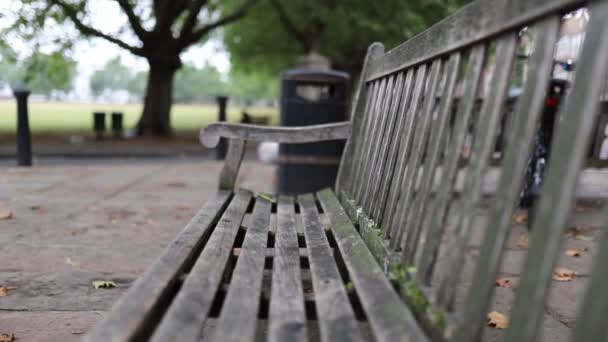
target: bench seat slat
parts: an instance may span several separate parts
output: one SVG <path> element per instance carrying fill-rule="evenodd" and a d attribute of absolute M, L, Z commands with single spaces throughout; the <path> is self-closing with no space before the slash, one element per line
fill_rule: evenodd
<path fill-rule="evenodd" d="M 296 228 L 294 201 L 292 197 L 281 196 L 278 201 L 277 216 L 277 229 L 275 237 L 275 242 L 269 320 L 269 338 L 270 342 L 287 341 L 304 341 L 306 337 L 306 321 L 303 290 L 300 267 L 300 252 Z"/>
<path fill-rule="evenodd" d="M 253 341 L 256 335 L 256 327 L 260 300 L 265 258 L 265 250 L 267 242 L 270 222 L 270 216 L 272 204 L 267 200 L 262 198 L 256 198 L 251 225 L 247 230 L 244 242 L 233 273 L 226 298 L 223 305 L 218 325 L 215 330 L 213 341 Z"/>
<path fill-rule="evenodd" d="M 419 342 L 428 340 L 417 323 L 413 315 L 405 305 L 365 244 L 332 191 L 328 189 L 318 193 L 319 201 L 332 226 L 332 230 L 352 281 L 356 289 L 377 341 L 414 341 Z"/>
<path fill-rule="evenodd" d="M 241 191 L 236 194 L 214 230 L 205 248 L 182 286 L 179 293 L 169 308 L 152 339 L 157 342 L 174 341 L 186 342 L 199 340 L 203 324 L 211 307 L 212 302 L 222 279 L 223 274 L 229 259 L 237 233 L 251 199 L 251 192 Z"/>
<path fill-rule="evenodd" d="M 363 341 L 362 336 L 351 305 L 347 296 L 344 285 L 331 250 L 317 211 L 313 195 L 298 195 L 298 200 L 301 210 L 312 278 L 316 308 L 322 341 L 328 342 L 341 341 Z"/>
<path fill-rule="evenodd" d="M 190 221 L 182 231 L 166 248 L 163 253 L 141 277 L 135 282 L 121 299 L 104 318 L 86 337 L 85 341 L 127 341 L 145 338 L 155 323 L 154 315 L 161 315 L 164 310 L 163 302 L 172 295 L 172 289 L 189 263 L 194 261 L 203 246 L 204 241 L 228 204 L 231 197 L 231 192 L 225 191 L 219 191 L 216 196 L 208 201 Z"/>

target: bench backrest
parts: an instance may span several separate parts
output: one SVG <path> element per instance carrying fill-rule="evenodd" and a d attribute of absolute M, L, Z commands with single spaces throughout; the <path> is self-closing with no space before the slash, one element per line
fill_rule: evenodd
<path fill-rule="evenodd" d="M 353 101 L 352 132 L 344 153 L 336 187 L 336 192 L 363 234 L 379 236 L 384 239 L 368 239 L 388 268 L 408 270 L 406 277 L 414 279 L 433 307 L 450 313 L 454 296 L 454 284 L 460 276 L 474 213 L 483 196 L 483 181 L 496 140 L 522 37 L 533 37 L 522 93 L 506 126 L 504 155 L 494 194 L 486 203 L 489 213 L 464 312 L 453 313 L 455 328 L 443 333 L 458 341 L 475 341 L 485 320 L 513 214 L 516 209 L 536 129 L 545 104 L 545 98 L 554 67 L 554 55 L 563 15 L 584 5 L 590 18 L 576 68 L 574 80 L 560 109 L 560 119 L 530 240 L 529 250 L 517 292 L 506 337 L 507 341 L 535 341 L 554 265 L 558 256 L 578 178 L 593 130 L 608 63 L 608 1 L 542 0 L 490 0 L 474 2 L 416 37 L 385 53 L 381 44 L 372 44 L 366 59 L 357 96 Z M 602 319 L 594 319 L 598 313 L 607 311 L 605 290 L 608 286 L 607 272 L 594 272 L 581 313 L 572 341 L 589 341 L 606 332 Z M 461 200 L 448 254 L 449 265 L 436 283 L 432 283 L 441 240 L 447 226 L 446 217 L 457 192 Z M 598 260 L 608 260 L 608 238 L 602 237 Z M 608 216 L 601 221 L 604 227 L 608 221 Z M 597 262 L 594 270 L 602 270 Z"/>

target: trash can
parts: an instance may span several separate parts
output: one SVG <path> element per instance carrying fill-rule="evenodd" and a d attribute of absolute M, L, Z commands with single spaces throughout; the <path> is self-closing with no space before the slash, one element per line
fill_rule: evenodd
<path fill-rule="evenodd" d="M 347 101 L 349 93 L 349 74 L 343 72 L 328 70 L 294 69 L 283 73 L 282 78 L 280 108 L 280 120 L 282 126 L 302 126 L 345 121 L 347 117 Z M 344 140 L 299 144 L 281 144 L 279 151 L 278 176 L 278 192 L 282 194 L 294 194 L 314 191 L 334 185 L 344 144 Z"/>

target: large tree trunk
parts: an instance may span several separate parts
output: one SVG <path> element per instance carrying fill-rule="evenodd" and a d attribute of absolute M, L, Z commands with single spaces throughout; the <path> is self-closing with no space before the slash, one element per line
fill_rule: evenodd
<path fill-rule="evenodd" d="M 137 131 L 138 135 L 145 135 L 168 136 L 172 134 L 170 122 L 170 112 L 173 100 L 173 82 L 176 69 L 170 65 L 150 62 L 150 69 L 144 102 L 144 106 L 142 115 L 137 125 Z"/>

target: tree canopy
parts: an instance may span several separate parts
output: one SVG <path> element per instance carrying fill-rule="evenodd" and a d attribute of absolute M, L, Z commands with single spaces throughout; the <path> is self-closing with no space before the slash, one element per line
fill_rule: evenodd
<path fill-rule="evenodd" d="M 191 46 L 204 40 L 215 30 L 242 17 L 257 0 L 236 0 L 227 5 L 221 0 L 109 0 L 104 3 L 116 5 L 123 17 L 116 17 L 117 29 L 112 32 L 104 30 L 94 19 L 92 8 L 102 2 L 98 0 L 21 0 L 15 14 L 16 18 L 11 28 L 26 38 L 33 39 L 40 35 L 48 34 L 54 30 L 67 33 L 52 38 L 68 43 L 75 38 L 68 33 L 70 27 L 76 36 L 101 38 L 135 55 L 146 59 L 150 67 L 143 112 L 138 125 L 138 132 L 165 135 L 171 133 L 169 113 L 172 104 L 173 82 L 176 71 L 182 67 L 181 54 Z M 121 19 L 127 24 L 121 26 Z M 221 4 L 222 11 L 218 10 Z"/>
<path fill-rule="evenodd" d="M 71 58 L 59 52 L 45 53 L 36 50 L 30 55 L 24 58 L 19 58 L 13 49 L 5 44 L 0 45 L 0 84 L 7 84 L 14 88 L 22 87 L 26 84 L 34 93 L 44 95 L 48 97 L 55 93 L 59 92 L 68 93 L 72 88 L 77 66 L 77 63 Z"/>
<path fill-rule="evenodd" d="M 294 66 L 297 57 L 312 52 L 318 53 L 328 58 L 333 68 L 342 70 L 355 74 L 359 71 L 368 46 L 375 41 L 380 41 L 390 48 L 422 31 L 469 1 L 467 0 L 387 0 L 379 1 L 357 0 L 344 1 L 334 0 L 261 0 L 244 19 L 224 29 L 224 42 L 230 54 L 232 64 L 235 68 L 249 72 L 262 73 L 275 76 L 280 71 Z M 226 1 L 227 11 L 234 0 Z"/>

